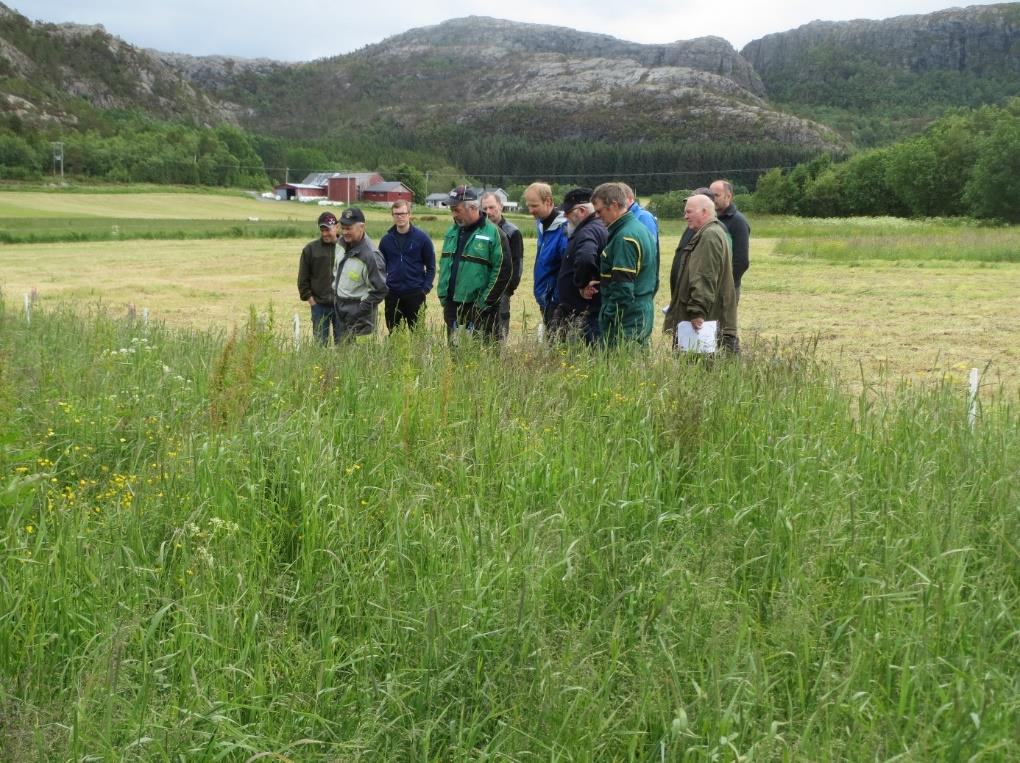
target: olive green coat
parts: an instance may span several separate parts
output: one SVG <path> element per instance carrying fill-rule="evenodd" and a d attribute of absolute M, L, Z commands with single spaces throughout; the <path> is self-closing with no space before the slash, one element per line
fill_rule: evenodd
<path fill-rule="evenodd" d="M 679 271 L 671 281 L 671 300 L 665 316 L 664 329 L 667 333 L 674 333 L 679 322 L 700 318 L 709 321 L 720 321 L 719 335 L 737 336 L 737 302 L 733 279 L 732 258 L 730 238 L 726 228 L 717 219 L 713 219 L 697 231 L 680 253 Z"/>

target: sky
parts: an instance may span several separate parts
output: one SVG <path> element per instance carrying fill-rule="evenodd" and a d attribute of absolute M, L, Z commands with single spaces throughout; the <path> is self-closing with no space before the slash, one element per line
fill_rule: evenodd
<path fill-rule="evenodd" d="M 306 61 L 343 54 L 410 29 L 470 15 L 483 15 L 523 22 L 565 26 L 642 43 L 665 43 L 710 35 L 726 38 L 738 50 L 752 40 L 771 33 L 786 31 L 814 20 L 880 19 L 903 15 L 928 13 L 954 6 L 945 0 L 860 0 L 856 3 L 791 0 L 782 3 L 757 0 L 671 0 L 634 0 L 600 3 L 589 0 L 515 0 L 505 3 L 473 4 L 448 0 L 386 0 L 363 3 L 329 3 L 322 0 L 285 0 L 257 3 L 236 0 L 94 0 L 2 0 L 30 20 L 103 25 L 107 31 L 136 46 L 169 52 L 297 61 Z"/>

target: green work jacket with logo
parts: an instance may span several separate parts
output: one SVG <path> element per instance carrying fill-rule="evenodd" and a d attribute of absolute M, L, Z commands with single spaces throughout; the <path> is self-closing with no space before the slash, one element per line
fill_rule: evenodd
<path fill-rule="evenodd" d="M 602 303 L 599 318 L 603 339 L 609 346 L 623 340 L 636 341 L 643 344 L 647 342 L 652 330 L 654 319 L 653 301 L 658 282 L 658 251 L 655 239 L 645 226 L 628 211 L 608 227 L 609 239 L 600 256 L 600 290 Z"/>
<path fill-rule="evenodd" d="M 460 256 L 454 294 L 449 294 L 449 284 L 454 255 L 456 255 L 460 226 L 452 225 L 445 235 L 441 253 L 440 270 L 437 292 L 440 302 L 445 305 L 449 299 L 458 304 L 474 303 L 482 310 L 496 306 L 507 285 L 511 271 L 509 259 L 504 260 L 499 229 L 486 218 L 483 224 L 471 233 Z"/>

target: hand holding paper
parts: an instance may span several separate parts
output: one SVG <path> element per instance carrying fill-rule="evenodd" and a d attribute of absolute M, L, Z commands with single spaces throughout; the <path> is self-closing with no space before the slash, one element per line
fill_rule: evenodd
<path fill-rule="evenodd" d="M 718 321 L 704 321 L 700 330 L 695 329 L 690 321 L 683 321 L 678 324 L 677 329 L 678 346 L 681 351 L 704 353 L 714 353 L 717 348 L 717 339 Z"/>

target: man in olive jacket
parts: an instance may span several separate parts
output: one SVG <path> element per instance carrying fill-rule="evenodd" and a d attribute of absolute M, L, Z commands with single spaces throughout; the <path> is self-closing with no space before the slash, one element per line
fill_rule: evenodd
<path fill-rule="evenodd" d="M 679 254 L 679 266 L 671 281 L 671 300 L 665 316 L 664 330 L 672 335 L 675 346 L 677 325 L 683 321 L 690 321 L 695 331 L 700 331 L 706 321 L 718 321 L 718 340 L 722 347 L 735 353 L 740 352 L 737 330 L 737 303 L 733 280 L 733 271 L 730 238 L 724 225 L 717 219 L 714 203 L 708 196 L 697 194 L 688 199 L 685 208 L 685 218 L 694 234 Z"/>
<path fill-rule="evenodd" d="M 500 300 L 512 278 L 512 267 L 508 241 L 504 246 L 506 235 L 481 212 L 478 196 L 473 189 L 461 186 L 450 192 L 448 202 L 454 222 L 445 235 L 442 247 L 437 292 L 443 308 L 448 337 L 452 340 L 460 329 L 478 332 L 485 341 L 499 339 L 499 312 Z"/>
<path fill-rule="evenodd" d="M 318 219 L 320 238 L 308 243 L 303 249 L 300 257 L 297 283 L 300 299 L 310 305 L 313 334 L 322 345 L 328 344 L 331 326 L 334 342 L 339 341 L 339 326 L 334 306 L 333 279 L 333 270 L 336 260 L 336 251 L 339 234 L 337 217 L 331 212 L 323 212 Z"/>
<path fill-rule="evenodd" d="M 595 213 L 608 228 L 608 240 L 600 255 L 600 286 L 601 302 L 599 324 L 603 340 L 608 347 L 628 341 L 646 345 L 653 327 L 654 313 L 653 302 L 658 283 L 658 249 L 655 239 L 649 231 L 628 209 L 626 191 L 620 183 L 604 183 L 592 192 L 591 202 Z"/>

